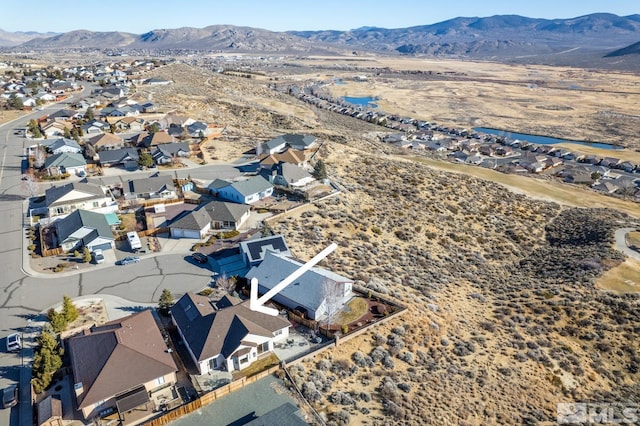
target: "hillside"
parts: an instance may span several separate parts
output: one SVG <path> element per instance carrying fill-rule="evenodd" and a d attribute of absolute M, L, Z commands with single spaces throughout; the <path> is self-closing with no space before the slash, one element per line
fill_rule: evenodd
<path fill-rule="evenodd" d="M 277 32 L 254 28 L 225 25 L 214 25 L 202 28 L 155 29 L 140 35 L 118 32 L 95 32 L 79 30 L 50 37 L 38 37 L 18 46 L 18 48 L 41 49 L 81 49 L 85 48 L 127 50 L 198 50 L 218 52 L 301 54 L 341 54 L 364 51 L 392 54 L 440 56 L 576 66 L 616 66 L 632 70 L 635 62 L 617 62 L 603 58 L 607 53 L 637 41 L 640 36 L 640 15 L 621 16 L 599 13 L 568 19 L 538 19 L 512 15 L 500 15 L 488 17 L 461 17 L 429 25 L 393 29 L 367 27 L 346 31 L 299 31 Z M 13 41 L 5 34 L 4 45 L 17 45 L 21 39 L 16 35 Z M 0 33 L 0 43 L 4 40 Z"/>
<path fill-rule="evenodd" d="M 174 86 L 139 88 L 139 96 L 187 115 L 227 126 L 223 138 L 209 142 L 204 149 L 219 161 L 228 161 L 255 146 L 256 139 L 266 139 L 285 131 L 311 133 L 327 141 L 318 154 L 327 164 L 329 175 L 345 190 L 339 195 L 303 212 L 290 214 L 272 224 L 273 231 L 284 234 L 293 253 L 305 260 L 332 241 L 340 245 L 336 253 L 324 261 L 329 268 L 357 279 L 360 284 L 406 304 L 410 312 L 291 370 L 297 382 L 317 409 L 333 419 L 360 424 L 373 419 L 394 424 L 530 424 L 555 421 L 557 402 L 617 400 L 640 394 L 640 355 L 634 341 L 640 318 L 640 300 L 634 295 L 620 296 L 598 290 L 593 283 L 623 260 L 612 247 L 613 230 L 632 220 L 624 214 L 608 209 L 578 209 L 517 194 L 495 183 L 460 174 L 441 171 L 397 153 L 383 154 L 389 147 L 378 143 L 379 127 L 308 106 L 287 95 L 267 90 L 261 82 L 212 73 L 181 65 L 170 65 L 148 75 L 174 79 Z"/>
<path fill-rule="evenodd" d="M 628 55 L 636 55 L 640 54 L 640 42 L 639 42 L 632 44 L 621 49 L 616 50 L 605 55 L 605 57 L 620 57 Z"/>

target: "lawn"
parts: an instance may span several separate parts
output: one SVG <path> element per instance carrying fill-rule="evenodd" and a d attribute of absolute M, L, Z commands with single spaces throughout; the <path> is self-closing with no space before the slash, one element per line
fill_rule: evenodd
<path fill-rule="evenodd" d="M 240 371 L 233 373 L 233 381 L 237 380 L 244 377 L 250 377 L 261 372 L 279 364 L 280 361 L 275 353 L 271 353 L 268 357 L 263 358 L 256 361 L 248 367 Z"/>
<path fill-rule="evenodd" d="M 360 297 L 354 297 L 347 305 L 347 306 L 340 314 L 336 322 L 340 326 L 351 323 L 357 320 L 363 316 L 367 312 L 368 306 L 366 300 Z"/>
<path fill-rule="evenodd" d="M 636 293 L 640 292 L 640 261 L 633 259 L 627 259 L 626 261 L 617 267 L 606 272 L 597 282 L 597 287 L 604 290 L 608 290 L 620 293 Z"/>

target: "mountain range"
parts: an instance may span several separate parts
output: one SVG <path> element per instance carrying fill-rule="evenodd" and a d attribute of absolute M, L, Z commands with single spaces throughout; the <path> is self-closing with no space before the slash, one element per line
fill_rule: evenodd
<path fill-rule="evenodd" d="M 13 50 L 68 49 L 161 49 L 166 50 L 181 49 L 247 53 L 347 53 L 371 51 L 393 54 L 441 56 L 467 58 L 508 60 L 518 62 L 585 65 L 595 66 L 609 62 L 633 64 L 638 60 L 638 48 L 624 49 L 640 40 L 640 15 L 619 16 L 605 13 L 597 13 L 569 19 L 539 19 L 513 15 L 500 15 L 482 18 L 461 17 L 429 25 L 393 29 L 366 27 L 345 31 L 297 31 L 275 32 L 262 29 L 227 25 L 214 25 L 203 28 L 156 29 L 143 34 L 120 32 L 96 32 L 81 30 L 58 34 L 17 33 L 0 32 L 0 45 Z"/>

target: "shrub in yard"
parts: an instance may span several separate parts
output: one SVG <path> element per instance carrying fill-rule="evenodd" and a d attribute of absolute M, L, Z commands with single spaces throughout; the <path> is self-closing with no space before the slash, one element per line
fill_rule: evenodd
<path fill-rule="evenodd" d="M 27 246 L 28 250 L 31 251 L 35 250 L 36 246 L 33 244 L 31 244 Z"/>
<path fill-rule="evenodd" d="M 322 398 L 322 394 L 318 391 L 316 386 L 314 382 L 309 381 L 304 383 L 301 390 L 304 397 L 310 402 L 314 402 L 318 401 Z"/>
<path fill-rule="evenodd" d="M 365 355 L 361 351 L 357 351 L 352 354 L 351 358 L 354 363 L 360 367 L 365 367 L 367 364 Z"/>

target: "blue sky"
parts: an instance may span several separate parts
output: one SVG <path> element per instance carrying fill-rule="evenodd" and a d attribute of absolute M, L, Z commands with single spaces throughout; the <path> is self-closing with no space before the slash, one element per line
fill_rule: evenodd
<path fill-rule="evenodd" d="M 311 2 L 307 0 L 141 0 L 100 2 L 96 1 L 67 1 L 33 0 L 25 3 L 13 2 L 14 7 L 7 7 L 8 0 L 1 0 L 0 5 L 0 30 L 15 31 L 64 32 L 77 29 L 86 29 L 96 31 L 122 31 L 140 34 L 153 29 L 176 28 L 187 26 L 201 28 L 209 25 L 226 24 L 262 28 L 276 31 L 333 29 L 344 30 L 367 26 L 395 28 L 429 24 L 460 16 L 489 16 L 503 14 L 514 14 L 537 18 L 569 18 L 597 12 L 613 13 L 621 16 L 640 13 L 639 0 L 453 0 L 445 1 L 423 0 L 327 0 Z"/>

